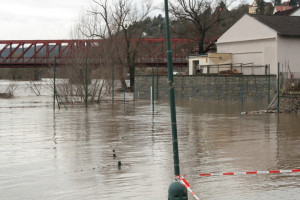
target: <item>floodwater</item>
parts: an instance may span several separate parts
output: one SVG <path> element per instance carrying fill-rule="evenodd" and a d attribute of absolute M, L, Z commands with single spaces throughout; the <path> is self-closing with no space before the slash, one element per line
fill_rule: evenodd
<path fill-rule="evenodd" d="M 46 92 L 41 96 L 35 96 L 26 86 L 26 82 L 18 82 L 18 87 L 15 92 L 16 97 L 9 99 L 0 99 L 0 199 L 15 200 L 23 199 L 34 200 L 72 200 L 76 199 L 101 200 L 105 199 L 156 200 L 166 200 L 168 196 L 168 186 L 174 179 L 170 119 L 168 102 L 156 101 L 153 113 L 150 101 L 132 101 L 132 96 L 127 95 L 127 101 L 125 105 L 120 101 L 113 106 L 109 103 L 89 106 L 86 110 L 84 106 L 68 106 L 68 110 L 64 109 L 53 111 L 52 97 Z M 234 104 L 213 102 L 183 101 L 177 100 L 176 104 L 180 165 L 181 174 L 186 174 L 192 189 L 201 200 L 211 200 L 270 199 L 274 200 L 285 199 L 293 200 L 300 199 L 300 173 L 267 174 L 249 175 L 198 177 L 200 173 L 240 172 L 257 170 L 261 171 L 281 169 L 287 170 L 300 168 L 300 115 L 292 114 L 264 114 L 240 115 L 241 109 L 239 102 Z M 247 109 L 262 109 L 260 103 L 248 105 Z M 0 87 L 8 84 L 4 81 L 0 81 Z M 117 164 L 118 160 L 123 163 L 120 169 Z M 117 157 L 113 158 L 113 150 L 115 150 Z M 189 200 L 194 198 L 189 195 Z"/>

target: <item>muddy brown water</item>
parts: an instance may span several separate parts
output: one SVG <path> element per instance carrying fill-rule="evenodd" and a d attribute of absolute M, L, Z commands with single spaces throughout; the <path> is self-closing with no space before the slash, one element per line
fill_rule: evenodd
<path fill-rule="evenodd" d="M 48 95 L 36 96 L 30 93 L 23 83 L 19 83 L 19 95 L 11 99 L 0 99 L 0 199 L 14 200 L 25 199 L 51 200 L 62 199 L 130 199 L 137 200 L 146 199 L 166 200 L 168 196 L 168 186 L 174 180 L 169 103 L 160 101 L 156 102 L 154 114 L 149 101 L 128 101 L 125 105 L 120 102 L 113 106 L 108 103 L 88 107 L 80 106 L 68 107 L 67 111 L 63 109 L 53 111 L 52 97 Z M 202 102 L 194 101 L 176 101 L 177 121 L 179 144 L 180 170 L 182 174 L 186 174 L 192 189 L 202 200 L 232 199 L 300 199 L 300 173 L 197 177 L 200 173 L 239 172 L 257 170 L 293 169 L 300 168 L 300 116 L 295 114 L 265 114 L 241 115 L 240 103 Z M 246 104 L 246 109 L 253 110 L 262 109 L 260 103 Z M 123 163 L 120 169 L 117 165 L 119 159 Z M 113 149 L 117 157 L 113 158 Z"/>

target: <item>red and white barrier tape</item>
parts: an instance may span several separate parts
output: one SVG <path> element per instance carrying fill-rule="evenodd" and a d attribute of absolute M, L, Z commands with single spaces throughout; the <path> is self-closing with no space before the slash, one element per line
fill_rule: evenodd
<path fill-rule="evenodd" d="M 293 173 L 300 172 L 300 169 L 294 169 L 290 170 L 277 170 L 261 171 L 254 171 L 238 172 L 231 172 L 215 173 L 208 173 L 198 174 L 199 177 L 214 176 L 220 176 L 237 175 L 243 175 L 260 174 L 271 174 L 288 173 Z M 187 177 L 185 174 L 183 177 Z"/>
<path fill-rule="evenodd" d="M 215 176 L 220 176 L 237 175 L 243 175 L 260 174 L 272 174 L 289 173 L 293 173 L 300 172 L 300 169 L 293 169 L 291 170 L 278 170 L 260 171 L 255 171 L 237 172 L 232 172 L 214 173 L 209 173 L 201 174 L 197 175 L 200 177 Z M 187 175 L 182 175 L 184 176 L 176 176 L 175 178 L 191 193 L 196 200 L 200 200 L 195 193 L 191 190 L 190 185 L 184 177 L 187 177 Z"/>
<path fill-rule="evenodd" d="M 200 200 L 195 193 L 191 190 L 190 185 L 185 178 L 178 176 L 176 176 L 176 179 L 190 192 L 196 200 Z"/>

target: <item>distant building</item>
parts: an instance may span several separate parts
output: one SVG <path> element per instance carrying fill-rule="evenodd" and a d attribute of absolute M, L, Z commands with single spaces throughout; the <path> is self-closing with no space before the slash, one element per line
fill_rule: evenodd
<path fill-rule="evenodd" d="M 277 13 L 278 12 L 286 11 L 292 9 L 292 7 L 288 5 L 282 5 L 278 6 L 275 6 L 274 9 L 273 14 Z"/>
<path fill-rule="evenodd" d="M 258 5 L 256 0 L 254 0 L 252 4 L 250 5 L 249 5 L 248 9 L 248 13 L 251 14 L 257 14 L 257 11 Z M 273 6 L 272 3 L 268 2 L 266 2 L 264 3 L 265 7 L 264 5 L 265 11 L 265 13 L 272 13 Z"/>
<path fill-rule="evenodd" d="M 281 16 L 300 16 L 300 7 L 295 7 L 287 10 L 281 11 L 276 12 L 274 15 Z"/>
<path fill-rule="evenodd" d="M 252 63 L 255 65 L 265 65 L 270 64 L 270 70 L 271 74 L 277 74 L 277 63 L 288 63 L 292 72 L 300 72 L 300 59 L 299 55 L 300 49 L 300 17 L 294 16 L 295 17 L 285 16 L 274 16 L 250 15 L 246 14 L 221 36 L 217 41 L 217 53 L 232 53 L 232 63 Z"/>
<path fill-rule="evenodd" d="M 189 75 L 206 74 L 219 74 L 219 69 L 215 66 L 222 65 L 230 64 L 232 63 L 231 54 L 225 53 L 209 53 L 206 55 L 193 55 L 188 57 L 188 64 L 189 70 L 188 68 L 189 74 L 188 72 Z"/>
<path fill-rule="evenodd" d="M 254 0 L 252 4 L 249 6 L 249 10 L 248 13 L 251 14 L 256 14 L 256 11 L 258 7 L 257 2 L 258 1 Z"/>

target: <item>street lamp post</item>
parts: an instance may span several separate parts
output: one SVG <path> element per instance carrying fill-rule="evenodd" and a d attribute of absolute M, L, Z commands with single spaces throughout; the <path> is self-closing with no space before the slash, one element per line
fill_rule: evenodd
<path fill-rule="evenodd" d="M 171 116 L 172 136 L 173 152 L 174 166 L 174 170 L 175 176 L 180 176 L 179 159 L 178 149 L 177 128 L 176 116 L 175 99 L 174 82 L 173 73 L 172 54 L 170 42 L 169 18 L 168 5 L 168 0 L 164 0 L 165 6 L 166 31 L 167 47 L 167 56 L 168 74 L 169 90 L 170 108 Z M 183 200 L 187 199 L 187 193 L 185 188 L 177 181 L 175 181 L 169 186 L 168 197 L 169 200 L 177 199 L 179 200 Z"/>

